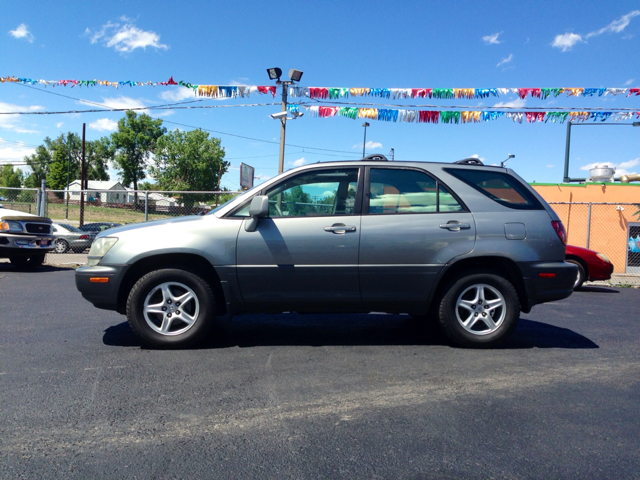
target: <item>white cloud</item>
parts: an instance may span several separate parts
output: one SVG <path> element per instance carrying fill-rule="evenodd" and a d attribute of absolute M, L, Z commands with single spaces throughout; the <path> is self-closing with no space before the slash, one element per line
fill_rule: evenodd
<path fill-rule="evenodd" d="M 31 155 L 35 152 L 35 148 L 29 147 L 17 141 L 17 145 L 15 144 L 8 144 L 0 137 L 0 158 L 7 161 L 22 161 L 25 156 Z"/>
<path fill-rule="evenodd" d="M 557 35 L 552 43 L 552 47 L 561 48 L 563 52 L 570 50 L 575 44 L 579 42 L 584 42 L 581 36 L 577 34 L 573 33 L 566 33 L 562 35 Z"/>
<path fill-rule="evenodd" d="M 633 78 L 628 80 L 622 85 L 627 86 L 632 85 L 635 79 L 634 80 Z"/>
<path fill-rule="evenodd" d="M 483 41 L 488 44 L 498 44 L 503 43 L 497 39 L 501 33 L 500 31 L 500 33 L 496 33 L 489 35 L 481 37 Z"/>
<path fill-rule="evenodd" d="M 554 165 L 553 164 L 549 164 L 548 163 L 547 168 L 554 168 Z"/>
<path fill-rule="evenodd" d="M 37 133 L 37 131 L 28 129 L 21 126 L 22 120 L 21 115 L 15 114 L 17 115 L 0 115 L 0 129 L 11 130 L 20 133 Z M 28 106 L 23 106 L 1 102 L 0 103 L 0 112 L 24 112 L 44 110 L 44 107 L 36 105 Z"/>
<path fill-rule="evenodd" d="M 575 33 L 566 33 L 562 35 L 557 35 L 552 43 L 552 47 L 560 48 L 564 52 L 568 51 L 575 45 L 580 42 L 585 42 L 589 38 L 598 36 L 604 33 L 621 33 L 629 24 L 632 18 L 640 15 L 640 10 L 635 10 L 623 16 L 600 29 L 591 32 L 583 36 Z"/>
<path fill-rule="evenodd" d="M 378 142 L 368 141 L 366 143 L 366 149 L 372 150 L 373 149 L 382 148 L 383 146 L 382 144 Z M 352 147 L 353 148 L 362 148 L 364 144 L 357 144 Z"/>
<path fill-rule="evenodd" d="M 236 80 L 231 80 L 229 83 L 229 85 L 233 85 L 240 86 L 247 85 L 249 81 L 249 78 L 245 77 L 241 77 Z"/>
<path fill-rule="evenodd" d="M 510 54 L 509 57 L 505 58 L 499 62 L 496 66 L 497 67 L 498 67 L 504 64 L 511 62 L 513 58 L 513 54 Z"/>
<path fill-rule="evenodd" d="M 305 164 L 306 160 L 303 156 L 302 158 L 296 160 L 290 163 L 294 166 L 292 167 L 297 167 L 302 165 Z"/>
<path fill-rule="evenodd" d="M 22 23 L 14 30 L 10 30 L 8 33 L 15 38 L 25 38 L 28 42 L 33 43 L 35 37 L 31 33 L 28 29 L 27 25 Z"/>
<path fill-rule="evenodd" d="M 473 154 L 465 158 L 476 158 L 483 162 L 484 164 L 485 158 L 486 157 L 480 157 L 479 154 Z"/>
<path fill-rule="evenodd" d="M 171 88 L 160 93 L 160 97 L 164 100 L 169 101 L 180 101 L 186 99 L 195 99 L 197 98 L 194 91 L 190 88 L 182 87 L 168 87 Z"/>
<path fill-rule="evenodd" d="M 107 98 L 103 97 L 101 102 L 98 103 L 112 109 L 125 109 L 142 108 L 147 107 L 143 101 L 135 99 L 129 97 L 121 96 L 122 97 L 111 98 Z M 94 106 L 95 108 L 95 103 L 87 102 L 89 101 L 80 100 L 80 103 Z"/>
<path fill-rule="evenodd" d="M 58 122 L 57 124 L 56 122 L 56 127 L 59 128 L 63 126 L 63 122 Z"/>
<path fill-rule="evenodd" d="M 608 25 L 596 31 L 588 33 L 585 38 L 589 38 L 595 36 L 600 35 L 607 32 L 615 33 L 619 33 L 623 31 L 629 24 L 632 18 L 636 16 L 640 15 L 640 10 L 636 10 L 622 16 L 620 19 L 615 20 Z"/>
<path fill-rule="evenodd" d="M 518 98 L 518 99 L 513 100 L 508 102 L 501 102 L 497 103 L 492 107 L 505 107 L 520 108 L 525 106 L 527 100 Z"/>
<path fill-rule="evenodd" d="M 615 168 L 615 177 L 626 175 L 634 174 L 638 173 L 633 167 L 640 165 L 640 157 L 624 162 L 618 164 L 610 162 L 596 162 L 585 165 L 580 167 L 580 170 L 590 170 L 591 168 L 602 167 L 607 166 L 611 168 Z"/>
<path fill-rule="evenodd" d="M 119 18 L 124 24 L 108 22 L 99 31 L 91 31 L 88 27 L 85 31 L 85 36 L 89 36 L 92 45 L 100 41 L 107 47 L 112 47 L 117 51 L 123 53 L 128 53 L 138 48 L 146 49 L 148 47 L 167 50 L 168 46 L 164 44 L 160 43 L 160 35 L 152 31 L 145 31 L 138 28 L 134 25 L 132 20 L 126 17 Z"/>
<path fill-rule="evenodd" d="M 118 127 L 118 123 L 112 119 L 106 118 L 102 118 L 88 124 L 90 129 L 101 131 L 116 131 Z"/>

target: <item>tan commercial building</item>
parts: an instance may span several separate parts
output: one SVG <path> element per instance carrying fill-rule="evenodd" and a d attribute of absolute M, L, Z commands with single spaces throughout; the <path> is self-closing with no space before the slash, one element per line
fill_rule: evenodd
<path fill-rule="evenodd" d="M 554 209 L 563 221 L 567 231 L 569 244 L 585 247 L 601 252 L 608 256 L 614 264 L 615 273 L 640 274 L 640 184 L 634 183 L 538 184 L 530 184 Z"/>

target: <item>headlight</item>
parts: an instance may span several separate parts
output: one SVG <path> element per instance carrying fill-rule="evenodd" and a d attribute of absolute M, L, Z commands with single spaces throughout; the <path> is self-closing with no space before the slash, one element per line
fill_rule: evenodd
<path fill-rule="evenodd" d="M 14 221 L 2 221 L 4 222 L 0 222 L 0 231 L 11 232 L 23 232 L 23 228 L 20 222 Z"/>
<path fill-rule="evenodd" d="M 88 265 L 91 266 L 97 265 L 103 256 L 115 245 L 118 240 L 118 237 L 100 237 L 93 242 L 90 249 L 88 256 Z"/>
<path fill-rule="evenodd" d="M 596 256 L 606 263 L 611 263 L 607 256 L 601 253 L 597 253 Z"/>

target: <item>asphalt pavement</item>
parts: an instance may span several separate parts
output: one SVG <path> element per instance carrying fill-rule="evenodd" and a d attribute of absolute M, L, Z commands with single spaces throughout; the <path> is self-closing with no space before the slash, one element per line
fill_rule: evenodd
<path fill-rule="evenodd" d="M 434 325 L 420 325 L 405 315 L 252 315 L 239 317 L 214 332 L 206 343 L 190 350 L 170 351 L 142 349 L 122 315 L 94 308 L 75 290 L 73 270 L 48 267 L 24 274 L 1 262 L 0 266 L 0 479 L 117 478 L 261 478 L 293 479 L 350 478 L 471 479 L 640 478 L 640 288 L 589 287 L 562 301 L 538 306 L 523 316 L 514 335 L 501 349 L 471 350 L 451 346 Z"/>

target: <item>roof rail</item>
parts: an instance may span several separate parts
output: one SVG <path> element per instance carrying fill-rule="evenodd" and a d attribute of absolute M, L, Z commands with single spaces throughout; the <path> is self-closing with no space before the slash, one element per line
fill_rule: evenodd
<path fill-rule="evenodd" d="M 363 161 L 389 161 L 386 156 L 385 156 L 381 154 L 373 154 L 365 157 L 360 160 Z"/>
<path fill-rule="evenodd" d="M 477 165 L 482 166 L 484 165 L 482 161 L 475 157 L 470 157 L 454 162 L 456 164 Z"/>

